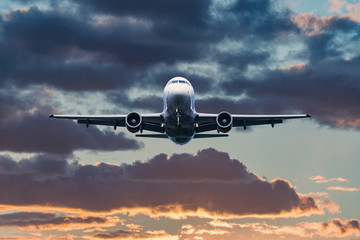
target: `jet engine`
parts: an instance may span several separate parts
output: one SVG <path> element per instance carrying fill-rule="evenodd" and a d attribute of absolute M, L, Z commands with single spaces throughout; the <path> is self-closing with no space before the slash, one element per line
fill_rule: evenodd
<path fill-rule="evenodd" d="M 132 112 L 128 114 L 125 119 L 126 126 L 129 132 L 135 133 L 139 131 L 141 127 L 142 122 L 142 118 L 141 115 L 135 112 Z"/>
<path fill-rule="evenodd" d="M 217 128 L 219 132 L 225 133 L 229 132 L 232 128 L 233 124 L 233 119 L 230 113 L 226 112 L 220 112 L 216 118 Z"/>

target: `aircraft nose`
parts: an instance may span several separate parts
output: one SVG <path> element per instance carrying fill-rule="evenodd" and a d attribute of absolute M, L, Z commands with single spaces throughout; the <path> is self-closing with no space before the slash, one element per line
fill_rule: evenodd
<path fill-rule="evenodd" d="M 186 93 L 180 92 L 173 92 L 168 95 L 168 99 L 172 102 L 181 102 L 185 101 L 188 97 Z"/>
<path fill-rule="evenodd" d="M 180 90 L 176 89 L 178 90 L 170 91 L 168 95 L 167 100 L 170 105 L 178 106 L 188 102 L 190 98 L 188 91 Z"/>

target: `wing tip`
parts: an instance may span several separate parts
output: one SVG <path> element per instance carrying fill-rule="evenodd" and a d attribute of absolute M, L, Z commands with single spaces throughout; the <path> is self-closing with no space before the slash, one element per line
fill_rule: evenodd
<path fill-rule="evenodd" d="M 49 115 L 49 118 L 54 118 L 54 114 L 50 114 L 52 115 Z"/>

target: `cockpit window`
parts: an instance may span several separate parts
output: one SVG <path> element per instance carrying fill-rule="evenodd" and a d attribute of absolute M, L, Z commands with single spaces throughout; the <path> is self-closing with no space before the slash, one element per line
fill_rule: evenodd
<path fill-rule="evenodd" d="M 179 83 L 186 84 L 190 86 L 192 85 L 187 81 L 185 80 L 172 80 L 170 81 L 169 81 L 167 85 L 175 83 Z"/>

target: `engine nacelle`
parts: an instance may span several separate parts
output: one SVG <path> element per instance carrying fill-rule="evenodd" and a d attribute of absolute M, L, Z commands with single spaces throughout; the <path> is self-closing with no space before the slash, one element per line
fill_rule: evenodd
<path fill-rule="evenodd" d="M 229 132 L 232 128 L 233 124 L 233 119 L 230 113 L 223 111 L 225 112 L 220 112 L 216 118 L 217 128 L 219 132 L 225 133 Z"/>
<path fill-rule="evenodd" d="M 139 131 L 141 127 L 142 122 L 142 118 L 141 115 L 135 112 L 132 112 L 128 114 L 125 119 L 126 126 L 129 132 L 135 133 Z"/>

